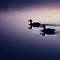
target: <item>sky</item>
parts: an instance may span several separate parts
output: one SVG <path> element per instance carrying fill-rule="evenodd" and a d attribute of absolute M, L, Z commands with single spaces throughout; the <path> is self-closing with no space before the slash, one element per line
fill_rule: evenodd
<path fill-rule="evenodd" d="M 58 0 L 0 0 L 0 23 L 1 21 L 0 26 L 1 29 L 0 30 L 1 35 L 0 36 L 1 36 L 0 43 L 0 56 L 4 58 L 0 58 L 0 60 L 10 60 L 8 59 L 13 60 L 60 60 L 60 27 L 49 27 L 52 28 L 56 29 L 57 34 L 56 35 L 48 36 L 49 35 L 44 36 L 40 35 L 40 29 L 42 28 L 34 28 L 33 26 L 32 30 L 29 30 L 28 27 L 28 20 L 31 19 L 34 21 L 32 22 L 37 22 L 35 21 L 42 23 L 49 23 L 56 24 L 60 24 L 60 1 Z"/>

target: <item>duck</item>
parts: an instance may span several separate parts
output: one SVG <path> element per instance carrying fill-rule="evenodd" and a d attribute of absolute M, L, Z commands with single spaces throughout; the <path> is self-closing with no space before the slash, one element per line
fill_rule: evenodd
<path fill-rule="evenodd" d="M 43 29 L 40 31 L 44 33 L 39 33 L 42 34 L 44 36 L 46 35 L 44 34 L 51 35 L 55 34 L 55 29 L 47 28 L 46 29 L 45 25 L 43 25 Z"/>
<path fill-rule="evenodd" d="M 36 27 L 39 28 L 40 27 L 40 23 L 38 22 L 32 22 L 32 19 L 29 20 L 30 24 L 28 25 L 30 25 L 29 29 L 32 29 L 32 27 Z"/>

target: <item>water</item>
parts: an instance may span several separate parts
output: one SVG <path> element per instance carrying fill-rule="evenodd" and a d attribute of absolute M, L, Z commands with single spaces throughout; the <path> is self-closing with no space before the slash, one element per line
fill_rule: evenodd
<path fill-rule="evenodd" d="M 46 10 L 46 9 L 44 10 L 40 9 L 42 10 L 37 10 L 31 9 L 33 10 L 26 9 L 28 10 L 24 9 L 26 10 L 11 10 L 10 12 L 10 10 L 3 12 L 5 11 L 1 12 L 0 13 L 0 19 L 1 25 L 0 23 L 1 27 L 1 45 L 0 43 L 1 47 L 1 51 L 2 49 L 1 55 L 4 56 L 2 55 L 6 56 L 6 59 L 8 55 L 11 56 L 11 60 L 14 55 L 16 58 L 23 59 L 27 59 L 29 60 L 30 57 L 30 60 L 33 59 L 35 59 L 36 56 L 36 60 L 39 59 L 49 59 L 50 57 L 50 60 L 53 59 L 55 60 L 55 56 L 58 60 L 60 57 L 59 57 L 60 55 L 60 27 L 58 26 L 54 27 L 56 26 L 47 26 L 47 28 L 52 28 L 56 29 L 56 33 L 57 31 L 56 35 L 50 35 L 42 36 L 40 33 L 41 28 L 35 28 L 33 27 L 30 31 L 28 28 L 29 25 L 27 24 L 29 24 L 28 21 L 30 19 L 34 20 L 32 21 L 34 22 L 39 21 L 37 22 L 52 24 L 60 24 L 60 10 L 53 10 L 55 9 L 49 10 L 51 9 Z M 19 57 L 20 56 L 22 57 Z"/>

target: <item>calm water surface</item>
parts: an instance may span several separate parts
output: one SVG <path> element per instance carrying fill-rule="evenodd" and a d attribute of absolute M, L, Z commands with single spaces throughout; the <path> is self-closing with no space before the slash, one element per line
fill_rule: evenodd
<path fill-rule="evenodd" d="M 39 31 L 43 28 L 34 28 L 33 26 L 32 30 L 29 30 L 28 27 L 29 26 L 28 23 L 29 25 L 28 20 L 31 19 L 32 19 L 34 23 L 36 21 L 41 23 L 56 24 L 60 24 L 60 10 L 58 9 L 53 9 L 51 8 L 47 10 L 46 8 L 44 11 L 43 7 L 42 9 L 35 9 L 37 10 L 33 9 L 31 10 L 29 9 L 25 10 L 27 9 L 23 10 L 11 10 L 0 12 L 0 19 L 1 25 L 0 23 L 1 27 L 1 31 L 0 29 L 1 33 L 1 45 L 0 43 L 1 47 L 1 51 L 2 50 L 1 54 L 2 56 L 4 55 L 7 59 L 8 54 L 11 58 L 12 60 L 12 56 L 13 56 L 20 59 L 27 59 L 29 60 L 30 57 L 30 60 L 34 59 L 38 60 L 36 59 L 43 59 L 48 58 L 46 59 L 50 58 L 50 60 L 53 59 L 55 60 L 56 59 L 58 60 L 60 57 L 60 27 L 58 26 L 54 27 L 56 26 L 50 26 L 48 27 L 47 25 L 47 28 L 52 28 L 56 29 L 56 33 L 57 31 L 56 35 L 49 35 L 43 36 L 39 33 L 42 31 Z M 20 56 L 22 57 L 19 57 Z"/>

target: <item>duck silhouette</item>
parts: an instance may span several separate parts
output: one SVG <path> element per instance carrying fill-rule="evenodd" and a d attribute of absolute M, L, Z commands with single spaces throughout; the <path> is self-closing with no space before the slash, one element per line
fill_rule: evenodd
<path fill-rule="evenodd" d="M 34 22 L 33 24 L 32 19 L 29 20 L 30 24 L 29 23 L 30 27 L 27 28 L 32 29 L 32 27 L 36 27 L 39 28 L 40 27 L 40 23 L 38 22 Z"/>
<path fill-rule="evenodd" d="M 37 28 L 41 27 L 45 28 L 45 26 L 60 26 L 60 25 L 52 24 L 42 24 L 38 22 L 33 22 L 32 19 L 29 20 L 30 24 L 29 23 L 30 27 L 27 28 L 32 29 L 32 27 L 37 27 Z"/>
<path fill-rule="evenodd" d="M 43 33 L 39 33 L 44 36 L 46 35 L 44 34 L 51 35 L 55 35 L 56 33 L 55 34 L 55 29 L 48 28 L 47 29 L 45 25 L 41 26 L 44 28 L 40 31 Z"/>

